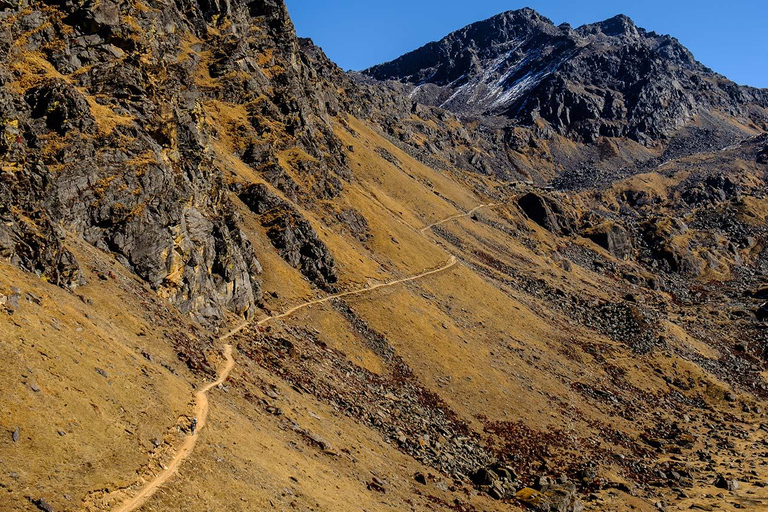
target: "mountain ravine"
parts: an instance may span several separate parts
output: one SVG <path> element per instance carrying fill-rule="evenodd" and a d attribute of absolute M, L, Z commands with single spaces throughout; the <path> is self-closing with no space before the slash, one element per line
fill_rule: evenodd
<path fill-rule="evenodd" d="M 555 24 L 531 9 L 503 13 L 363 72 L 343 72 L 311 40 L 298 38 L 283 1 L 0 1 L 0 511 L 248 511 L 261 510 L 646 511 L 767 509 L 768 372 L 768 230 L 768 91 L 736 84 L 699 63 L 675 38 L 642 29 L 623 16 L 577 28 Z"/>

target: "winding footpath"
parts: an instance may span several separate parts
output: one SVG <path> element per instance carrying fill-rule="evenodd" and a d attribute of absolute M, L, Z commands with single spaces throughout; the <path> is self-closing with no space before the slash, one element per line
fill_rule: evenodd
<path fill-rule="evenodd" d="M 144 485 L 138 493 L 114 508 L 112 512 L 133 512 L 139 508 L 179 470 L 180 466 L 192 453 L 201 433 L 207 422 L 209 410 L 208 392 L 226 381 L 235 365 L 231 344 L 225 344 L 224 349 L 225 365 L 220 371 L 216 380 L 206 385 L 195 393 L 195 405 L 194 416 L 197 420 L 197 425 L 193 433 L 185 438 L 179 449 L 170 462 L 158 475 Z M 368 293 L 380 289 L 418 280 L 428 276 L 443 272 L 455 266 L 458 261 L 456 257 L 451 255 L 448 261 L 437 269 L 428 270 L 416 275 L 370 286 L 355 290 L 333 294 L 321 299 L 312 300 L 291 308 L 282 313 L 264 318 L 255 322 L 246 322 L 228 332 L 219 338 L 219 342 L 224 342 L 251 325 L 261 326 L 271 321 L 287 317 L 303 309 L 328 302 L 335 299 Z M 466 213 L 455 215 L 420 229 L 420 233 L 424 234 L 432 228 L 460 218 L 471 216 L 480 209 L 495 206 L 494 202 L 477 206 Z"/>
<path fill-rule="evenodd" d="M 225 345 L 224 350 L 225 364 L 216 380 L 208 384 L 195 393 L 195 410 L 194 414 L 197 419 L 197 425 L 193 433 L 185 439 L 174 457 L 164 470 L 144 486 L 138 494 L 124 502 L 113 510 L 117 512 L 127 512 L 136 510 L 177 472 L 181 464 L 192 452 L 202 430 L 206 425 L 209 408 L 207 393 L 224 382 L 228 377 L 235 365 L 231 345 Z"/>

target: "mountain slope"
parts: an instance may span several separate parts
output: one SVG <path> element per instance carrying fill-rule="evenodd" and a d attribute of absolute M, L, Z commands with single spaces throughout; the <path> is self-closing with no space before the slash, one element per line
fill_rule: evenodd
<path fill-rule="evenodd" d="M 343 73 L 311 41 L 299 39 L 281 0 L 156 2 L 2 3 L 0 50 L 4 113 L 0 143 L 0 339 L 3 413 L 0 417 L 0 510 L 111 510 L 141 494 L 175 459 L 184 461 L 137 510 L 519 510 L 649 510 L 755 506 L 765 495 L 766 334 L 764 320 L 768 139 L 746 120 L 708 109 L 669 138 L 647 147 L 627 137 L 600 137 L 596 142 L 546 124 L 518 125 L 506 116 L 457 113 L 419 102 L 412 85 Z M 481 52 L 490 55 L 514 34 L 520 39 L 561 37 L 563 29 L 526 10 L 496 18 Z M 605 23 L 598 33 L 577 35 L 614 48 L 618 30 Z M 234 365 L 223 384 L 210 388 L 228 353 L 231 344 Z M 205 423 L 195 417 L 202 390 L 211 404 Z M 693 62 L 680 73 L 708 74 Z"/>
<path fill-rule="evenodd" d="M 416 87 L 411 93 L 418 101 L 443 107 L 463 115 L 501 115 L 529 125 L 540 117 L 559 132 L 592 142 L 601 136 L 630 138 L 647 144 L 672 136 L 676 131 L 692 122 L 697 115 L 718 113 L 732 118 L 745 129 L 765 126 L 768 95 L 765 91 L 738 86 L 700 64 L 676 39 L 643 30 L 623 16 L 574 29 L 566 25 L 555 27 L 552 22 L 529 9 L 504 13 L 469 26 L 388 63 L 374 67 L 364 72 L 377 79 L 403 81 Z"/>

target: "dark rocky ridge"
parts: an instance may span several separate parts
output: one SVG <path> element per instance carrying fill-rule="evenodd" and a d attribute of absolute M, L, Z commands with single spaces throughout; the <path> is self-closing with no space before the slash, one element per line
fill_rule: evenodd
<path fill-rule="evenodd" d="M 380 80 L 394 80 L 411 84 L 413 97 L 422 103 L 444 107 L 463 116 L 500 115 L 531 126 L 541 117 L 557 131 L 591 143 L 601 136 L 630 138 L 647 144 L 670 137 L 702 113 L 721 113 L 744 126 L 765 128 L 767 122 L 768 92 L 735 84 L 700 64 L 675 38 L 645 31 L 624 15 L 575 29 L 567 25 L 557 27 L 534 11 L 525 9 L 505 13 L 471 25 L 388 63 L 369 68 L 365 73 Z"/>
<path fill-rule="evenodd" d="M 247 133 L 242 139 L 242 157 L 291 200 L 307 202 L 336 196 L 350 177 L 339 141 L 333 136 L 330 119 L 338 110 L 338 99 L 323 88 L 315 70 L 307 65 L 286 9 L 281 1 L 226 2 L 184 1 L 157 9 L 142 9 L 131 3 L 107 1 L 94 3 L 38 2 L 4 5 L 0 59 L 9 64 L 0 68 L 0 100 L 4 112 L 0 153 L 4 170 L 0 184 L 0 253 L 17 265 L 70 288 L 80 283 L 78 264 L 63 242 L 65 230 L 114 255 L 178 308 L 208 325 L 222 321 L 226 311 L 249 317 L 261 299 L 259 278 L 262 269 L 244 232 L 212 143 L 218 134 L 206 121 L 205 102 L 211 100 L 232 101 L 248 110 Z M 295 162 L 295 169 L 305 180 L 298 184 L 277 161 L 277 152 L 297 147 L 310 158 Z M 213 56 L 204 80 L 197 76 L 201 53 L 210 50 Z M 330 269 L 320 281 L 334 278 Z"/>

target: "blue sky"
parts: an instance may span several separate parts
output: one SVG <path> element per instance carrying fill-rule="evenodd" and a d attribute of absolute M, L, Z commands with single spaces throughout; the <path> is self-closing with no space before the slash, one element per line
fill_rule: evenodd
<path fill-rule="evenodd" d="M 768 0 L 556 0 L 531 0 L 523 2 L 506 0 L 285 0 L 300 37 L 311 37 L 341 68 L 358 70 L 389 60 L 473 22 L 507 10 L 530 7 L 557 23 L 568 22 L 575 26 L 603 20 L 620 13 L 628 15 L 641 27 L 675 36 L 692 51 L 699 61 L 741 84 L 768 88 Z"/>

